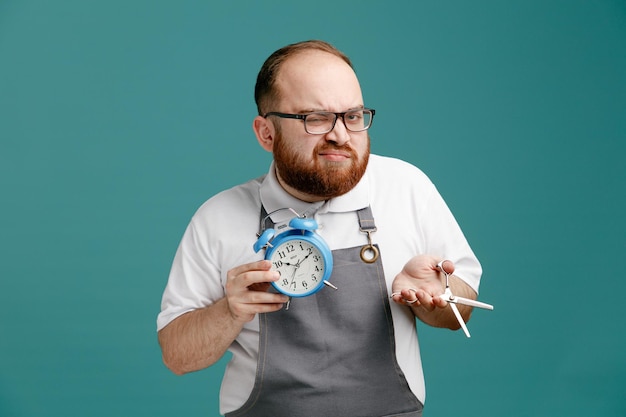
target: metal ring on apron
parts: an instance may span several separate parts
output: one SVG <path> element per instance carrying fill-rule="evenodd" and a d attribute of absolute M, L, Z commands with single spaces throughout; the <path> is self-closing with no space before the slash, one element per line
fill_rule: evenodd
<path fill-rule="evenodd" d="M 361 231 L 365 232 L 367 236 L 368 244 L 362 247 L 360 253 L 360 257 L 364 262 L 369 263 L 373 263 L 377 261 L 379 257 L 380 253 L 378 248 L 372 244 L 371 233 L 377 230 L 375 227 L 367 231 L 361 227 Z"/>
<path fill-rule="evenodd" d="M 363 261 L 367 263 L 374 263 L 379 257 L 380 253 L 377 247 L 371 244 L 371 241 L 369 244 L 362 247 L 360 252 L 360 256 Z M 367 255 L 370 254 L 370 256 Z"/>

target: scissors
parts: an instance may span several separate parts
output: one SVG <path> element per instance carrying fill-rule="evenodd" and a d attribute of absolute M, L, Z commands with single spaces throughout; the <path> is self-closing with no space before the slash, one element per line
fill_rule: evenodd
<path fill-rule="evenodd" d="M 444 293 L 440 295 L 440 298 L 447 301 L 464 332 L 467 337 L 471 337 L 468 329 L 456 305 L 459 304 L 490 310 L 494 309 L 493 305 L 469 299 L 463 297 L 455 296 L 452 292 L 449 285 L 449 273 L 442 267 L 445 260 L 440 262 L 436 265 L 438 270 L 444 274 L 446 284 Z"/>

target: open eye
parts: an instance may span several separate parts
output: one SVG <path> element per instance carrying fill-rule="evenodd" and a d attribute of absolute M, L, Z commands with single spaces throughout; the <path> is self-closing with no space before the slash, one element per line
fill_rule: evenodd
<path fill-rule="evenodd" d="M 353 123 L 360 123 L 363 118 L 363 111 L 353 111 L 355 112 L 350 112 L 345 114 L 344 119 L 346 122 Z"/>

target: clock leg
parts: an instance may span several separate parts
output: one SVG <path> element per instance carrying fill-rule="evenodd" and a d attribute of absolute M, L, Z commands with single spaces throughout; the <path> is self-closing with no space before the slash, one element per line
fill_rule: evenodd
<path fill-rule="evenodd" d="M 339 289 L 334 285 L 328 281 L 327 280 L 323 280 L 324 284 L 334 289 L 335 290 Z"/>

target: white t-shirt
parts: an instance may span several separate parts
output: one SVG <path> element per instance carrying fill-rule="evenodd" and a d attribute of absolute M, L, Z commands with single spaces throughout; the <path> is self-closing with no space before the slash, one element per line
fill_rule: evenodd
<path fill-rule="evenodd" d="M 370 205 L 378 231 L 372 233 L 372 242 L 379 245 L 389 295 L 393 280 L 409 259 L 418 254 L 429 254 L 451 260 L 455 265 L 455 274 L 477 291 L 482 271 L 480 265 L 453 216 L 433 184 L 420 169 L 400 160 L 370 154 L 370 160 L 365 174 L 355 188 L 346 194 L 320 203 L 306 203 L 291 196 L 278 184 L 272 163 L 269 174 L 217 194 L 202 205 L 194 215 L 182 239 L 175 257 L 162 301 L 162 308 L 157 320 L 157 330 L 161 329 L 180 315 L 195 309 L 205 307 L 224 297 L 224 287 L 227 272 L 237 266 L 262 259 L 263 252 L 255 253 L 253 249 L 260 226 L 261 201 L 268 214 L 280 209 L 291 208 L 301 215 L 313 215 L 319 226 L 318 231 L 332 250 L 365 245 L 368 237 L 359 229 L 356 211 Z M 226 369 L 220 394 L 220 410 L 222 414 L 239 408 L 247 399 L 254 385 L 258 349 L 259 333 L 258 319 L 254 319 L 246 325 L 229 349 L 233 356 Z M 425 398 L 425 389 L 414 316 L 408 308 L 391 302 L 391 308 L 395 332 L 397 358 L 412 391 L 423 404 Z M 278 228 L 295 215 L 286 209 L 271 215 Z"/>

